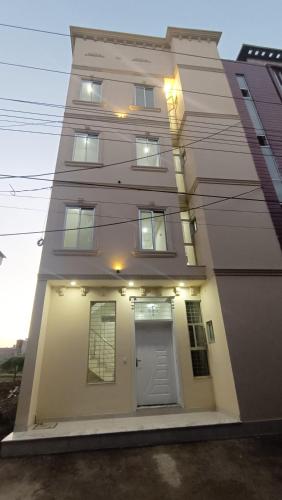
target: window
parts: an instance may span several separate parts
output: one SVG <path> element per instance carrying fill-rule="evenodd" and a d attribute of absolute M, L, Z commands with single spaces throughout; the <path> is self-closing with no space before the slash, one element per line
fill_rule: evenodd
<path fill-rule="evenodd" d="M 135 96 L 136 105 L 148 108 L 150 108 L 154 107 L 153 89 L 152 87 L 142 86 L 137 85 L 135 88 L 136 92 L 136 98 Z"/>
<path fill-rule="evenodd" d="M 157 138 L 151 139 L 140 137 L 136 137 L 136 146 L 137 166 L 154 167 L 159 167 L 160 163 L 159 152 L 159 141 Z"/>
<path fill-rule="evenodd" d="M 116 306 L 115 302 L 92 302 L 90 309 L 90 319 L 89 342 L 87 383 L 111 382 L 115 382 L 115 346 L 116 324 Z"/>
<path fill-rule="evenodd" d="M 165 216 L 163 211 L 140 210 L 140 236 L 141 248 L 145 250 L 166 251 L 167 249 L 166 237 L 165 222 Z"/>
<path fill-rule="evenodd" d="M 210 320 L 206 322 L 206 326 L 208 342 L 210 343 L 214 343 L 215 341 L 215 337 L 214 333 L 213 324 L 211 320 Z"/>
<path fill-rule="evenodd" d="M 200 376 L 208 376 L 210 372 L 209 371 L 207 344 L 205 332 L 202 320 L 201 312 L 200 307 L 200 302 L 194 301 L 187 301 L 186 304 L 186 309 L 190 342 L 193 373 L 195 377 Z"/>
<path fill-rule="evenodd" d="M 94 217 L 94 208 L 67 207 L 66 210 L 65 227 L 66 231 L 64 233 L 64 248 L 73 249 L 83 249 L 88 250 L 93 247 Z"/>
<path fill-rule="evenodd" d="M 276 79 L 276 81 L 277 81 L 281 91 L 282 91 L 282 69 L 275 68 L 274 71 Z"/>
<path fill-rule="evenodd" d="M 91 162 L 95 163 L 98 162 L 99 138 L 97 134 L 93 134 L 75 133 L 74 145 L 73 156 L 73 161 L 84 162 Z"/>
<path fill-rule="evenodd" d="M 101 82 L 97 81 L 86 80 L 82 80 L 81 82 L 80 95 L 80 99 L 84 101 L 95 102 L 101 102 Z"/>
<path fill-rule="evenodd" d="M 135 304 L 135 321 L 157 320 L 155 321 L 162 320 L 172 321 L 172 311 L 171 300 L 168 298 L 158 298 L 152 297 L 150 298 L 140 298 L 136 299 Z"/>
<path fill-rule="evenodd" d="M 282 201 L 282 179 L 276 159 L 273 153 L 271 148 L 268 143 L 266 135 L 255 104 L 249 91 L 244 75 L 236 75 L 237 81 L 241 90 L 244 89 L 248 90 L 248 95 L 244 99 L 245 104 L 251 120 L 253 124 L 259 145 L 260 145 L 262 154 L 264 155 L 265 162 L 270 176 L 271 177 L 276 194 L 280 202 Z"/>

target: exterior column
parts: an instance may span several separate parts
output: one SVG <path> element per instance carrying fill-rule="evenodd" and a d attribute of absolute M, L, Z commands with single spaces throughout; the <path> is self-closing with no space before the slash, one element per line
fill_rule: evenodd
<path fill-rule="evenodd" d="M 38 280 L 36 290 L 35 299 L 32 316 L 27 350 L 25 360 L 20 393 L 14 431 L 21 431 L 26 430 L 28 426 L 34 423 L 37 399 L 43 353 L 43 348 L 45 336 L 48 309 L 49 305 L 49 288 L 46 281 Z"/>

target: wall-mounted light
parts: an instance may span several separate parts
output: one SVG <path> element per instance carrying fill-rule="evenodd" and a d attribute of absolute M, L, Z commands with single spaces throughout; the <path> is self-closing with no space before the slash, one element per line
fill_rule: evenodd
<path fill-rule="evenodd" d="M 178 286 L 180 287 L 184 287 L 185 285 L 185 283 L 184 282 L 180 282 Z"/>
<path fill-rule="evenodd" d="M 120 262 L 118 262 L 114 264 L 113 268 L 116 272 L 117 273 L 119 274 L 121 272 L 122 268 L 122 266 Z"/>
<path fill-rule="evenodd" d="M 164 81 L 164 91 L 167 99 L 173 97 L 171 98 L 175 98 L 176 92 L 174 88 L 175 82 L 175 80 L 171 78 L 165 78 Z"/>
<path fill-rule="evenodd" d="M 70 283 L 71 286 L 76 286 L 77 282 L 76 284 L 76 281 L 72 280 Z"/>
<path fill-rule="evenodd" d="M 134 282 L 133 281 L 129 281 L 128 284 L 129 287 L 133 287 L 134 286 Z"/>

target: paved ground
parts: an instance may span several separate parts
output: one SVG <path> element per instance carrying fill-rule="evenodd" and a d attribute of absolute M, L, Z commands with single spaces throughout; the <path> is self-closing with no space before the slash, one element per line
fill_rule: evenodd
<path fill-rule="evenodd" d="M 214 500 L 282 500 L 282 436 L 276 437 L 195 443 L 134 449 L 85 452 L 70 454 L 24 458 L 0 459 L 0 500 L 126 500 Z"/>

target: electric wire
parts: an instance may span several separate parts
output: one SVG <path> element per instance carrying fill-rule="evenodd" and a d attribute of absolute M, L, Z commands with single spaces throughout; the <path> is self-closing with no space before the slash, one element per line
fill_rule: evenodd
<path fill-rule="evenodd" d="M 89 226 L 72 228 L 48 229 L 45 230 L 45 234 L 48 233 L 66 232 L 75 230 L 79 229 L 81 230 L 86 229 L 107 227 L 119 225 L 129 223 L 141 221 L 148 219 L 163 217 L 163 213 L 159 214 L 148 217 L 141 217 L 121 221 L 95 225 L 96 224 Z M 192 208 L 193 211 L 228 200 L 241 199 L 247 199 L 245 198 L 240 198 L 240 197 L 253 192 L 259 188 L 255 188 L 239 194 L 235 196 L 228 196 L 223 199 L 214 201 L 207 203 L 202 204 Z M 41 234 L 42 230 L 40 231 L 32 231 L 9 233 L 4 233 L 0 234 L 0 237 L 31 235 L 34 234 Z M 169 216 L 184 213 L 182 212 L 187 212 L 187 208 L 179 210 L 173 212 L 169 212 L 165 214 L 166 219 Z"/>

